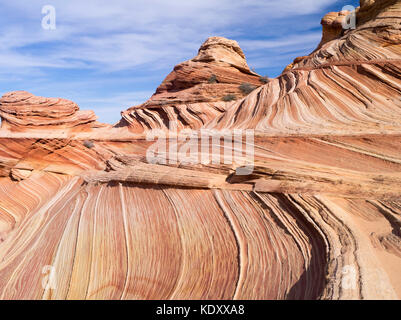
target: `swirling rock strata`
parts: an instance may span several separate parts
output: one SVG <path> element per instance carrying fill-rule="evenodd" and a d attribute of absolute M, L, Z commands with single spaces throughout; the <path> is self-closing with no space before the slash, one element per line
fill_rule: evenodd
<path fill-rule="evenodd" d="M 28 92 L 22 91 L 6 93 L 0 100 L 0 115 L 2 119 L 2 127 L 10 130 L 19 131 L 38 129 L 69 129 L 73 128 L 78 130 L 82 130 L 86 128 L 90 128 L 97 118 L 93 111 L 79 111 L 79 107 L 74 102 L 64 99 L 38 97 Z"/>
<path fill-rule="evenodd" d="M 333 33 L 312 54 L 296 61 L 289 69 L 237 102 L 227 103 L 204 91 L 196 94 L 212 69 L 218 78 L 235 69 L 236 75 L 254 77 L 247 68 L 241 53 L 234 42 L 213 38 L 202 47 L 197 58 L 172 73 L 145 107 L 131 110 L 124 115 L 131 131 L 122 126 L 98 128 L 91 124 L 88 131 L 30 130 L 31 125 L 21 125 L 22 132 L 10 131 L 7 117 L 0 133 L 0 299 L 399 299 L 401 295 L 401 197 L 400 44 L 398 38 L 401 15 L 401 1 L 362 1 L 357 13 L 357 29 Z M 253 152 L 223 163 L 221 149 L 214 150 L 198 135 L 171 131 L 158 138 L 170 148 L 155 148 L 155 143 L 140 133 L 152 128 L 165 128 L 162 124 L 172 120 L 178 128 L 241 129 L 257 129 L 252 140 Z M 22 99 L 18 107 L 20 118 L 40 119 L 56 117 L 39 108 L 38 98 L 29 98 L 24 106 Z M 175 95 L 198 112 L 199 118 L 183 107 L 179 113 L 175 102 L 162 108 L 156 102 Z M 231 143 L 236 139 L 222 135 L 217 141 L 224 141 L 224 155 L 236 152 L 246 144 Z M 61 124 L 77 106 L 64 101 L 56 112 Z M 187 141 L 195 143 L 198 160 L 193 162 L 184 157 L 188 150 Z M 221 102 L 220 112 L 204 108 L 202 102 L 214 107 Z M 250 161 L 254 168 L 246 174 L 239 174 Z M 185 72 L 200 65 L 194 76 Z M 334 22 L 340 15 L 331 13 Z M 155 151 L 149 161 L 149 150 Z M 206 83 L 212 87 L 220 83 Z"/>
<path fill-rule="evenodd" d="M 401 5 L 399 1 L 392 1 L 384 7 L 382 1 L 376 1 L 367 7 L 362 6 L 373 18 L 367 21 L 361 20 L 356 30 L 348 30 L 343 36 L 323 44 L 321 48 L 305 58 L 299 61 L 277 78 L 253 92 L 243 100 L 236 102 L 231 109 L 207 125 L 212 128 L 252 128 L 267 134 L 336 134 L 385 133 L 400 132 L 401 100 L 400 70 L 401 66 L 401 31 L 399 27 L 401 23 Z"/>
<path fill-rule="evenodd" d="M 288 299 L 326 299 L 397 298 L 393 286 L 397 283 L 399 262 L 398 243 L 390 240 L 395 217 L 400 214 L 400 203 L 332 198 L 321 196 L 264 194 L 225 190 L 208 191 L 171 188 L 149 188 L 126 184 L 93 185 L 83 186 L 78 179 L 64 182 L 49 202 L 32 211 L 0 245 L 1 298 L 14 299 Z M 51 266 L 55 277 L 51 287 L 42 287 L 44 266 Z M 350 281 L 350 287 L 344 287 L 344 281 Z"/>

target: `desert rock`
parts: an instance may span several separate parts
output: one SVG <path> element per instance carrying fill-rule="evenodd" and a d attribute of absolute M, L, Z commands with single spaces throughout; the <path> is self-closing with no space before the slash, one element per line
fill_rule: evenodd
<path fill-rule="evenodd" d="M 71 101 L 63 99 L 39 97 L 25 91 L 17 91 L 4 94 L 0 101 L 0 115 L 2 119 L 2 127 L 12 130 L 19 131 L 38 129 L 65 129 L 89 127 L 98 119 L 92 111 L 80 111 L 78 105 Z"/>
<path fill-rule="evenodd" d="M 151 129 L 168 129 L 171 125 L 180 130 L 185 128 L 198 129 L 212 119 L 223 113 L 234 100 L 239 100 L 261 85 L 261 77 L 251 70 L 248 66 L 243 52 L 236 41 L 231 40 L 220 37 L 211 37 L 200 48 L 197 56 L 191 60 L 182 63 L 176 66 L 157 89 L 154 95 L 146 102 L 139 106 L 135 106 L 122 113 L 123 118 L 118 126 L 128 125 L 132 132 L 141 132 Z"/>
<path fill-rule="evenodd" d="M 356 29 L 333 34 L 309 55 L 298 59 L 280 76 L 264 84 L 246 65 L 243 53 L 234 41 L 212 37 L 201 48 L 197 57 L 176 67 L 147 103 L 123 112 L 123 120 L 115 128 L 96 124 L 92 113 L 78 111 L 78 107 L 68 100 L 39 98 L 24 92 L 5 94 L 0 104 L 3 125 L 0 131 L 0 299 L 401 299 L 401 287 L 401 60 L 400 37 L 401 1 L 361 1 Z M 208 129 L 218 134 L 226 130 L 252 130 L 253 153 L 245 154 L 231 162 L 211 162 L 222 155 L 221 149 L 197 148 L 196 155 L 205 162 L 178 161 L 170 149 L 156 149 L 150 162 L 147 156 L 155 142 L 145 138 L 150 129 L 159 128 L 166 133 L 169 120 L 178 128 Z M 179 130 L 164 135 L 171 148 L 186 156 L 186 144 L 189 139 L 204 147 L 202 136 Z M 245 140 L 239 143 L 234 137 L 220 136 L 226 153 L 245 149 Z M 235 91 L 244 81 L 259 87 L 246 95 Z M 331 14 L 324 19 L 331 28 L 338 27 L 340 14 Z M 55 275 L 50 286 L 43 286 L 43 272 L 50 269 Z M 220 99 L 230 92 L 238 93 L 238 101 L 226 102 Z M 249 162 L 253 169 L 246 174 L 238 174 Z M 58 127 L 82 129 L 58 132 Z"/>

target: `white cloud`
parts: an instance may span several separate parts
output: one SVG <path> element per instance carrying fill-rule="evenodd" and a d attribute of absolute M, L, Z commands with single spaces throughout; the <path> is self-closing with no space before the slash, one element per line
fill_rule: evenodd
<path fill-rule="evenodd" d="M 271 49 L 286 48 L 290 48 L 294 49 L 294 47 L 299 48 L 301 44 L 303 47 L 312 43 L 317 45 L 321 38 L 321 32 L 314 32 L 312 33 L 308 33 L 301 35 L 303 36 L 297 35 L 289 35 L 291 36 L 276 39 L 262 40 L 247 40 L 241 41 L 241 45 L 249 50 Z"/>
<path fill-rule="evenodd" d="M 0 88 L 5 87 L 9 90 L 10 84 L 5 85 L 1 79 L 8 74 L 13 75 L 15 83 L 28 87 L 40 86 L 39 91 L 43 92 L 50 84 L 45 82 L 48 75 L 52 87 L 60 87 L 51 91 L 64 97 L 65 70 L 77 70 L 82 74 L 82 81 L 98 81 L 94 73 L 101 77 L 107 77 L 109 73 L 131 72 L 132 77 L 142 78 L 147 74 L 153 75 L 163 69 L 170 69 L 179 62 L 192 58 L 203 41 L 209 36 L 218 35 L 237 38 L 254 67 L 267 66 L 274 64 L 282 64 L 287 52 L 308 48 L 319 42 L 321 32 L 310 32 L 311 25 L 318 26 L 319 20 L 312 23 L 302 18 L 306 15 L 319 13 L 327 6 L 333 4 L 336 0 L 171 0 L 85 0 L 52 0 L 2 0 L 0 4 L 1 19 L 0 24 Z M 52 4 L 56 9 L 57 29 L 53 31 L 41 29 L 42 5 Z M 110 99 L 116 99 L 114 104 L 110 100 L 108 105 L 119 105 L 131 101 L 128 106 L 143 100 L 121 93 L 110 95 Z M 153 92 L 154 88 L 123 88 L 132 92 Z M 97 92 L 100 98 L 99 109 L 108 98 L 104 92 Z M 281 57 L 267 58 L 271 52 L 281 52 Z M 96 92 L 86 93 L 87 105 Z M 27 76 L 27 83 L 18 82 L 17 77 Z M 104 80 L 104 85 L 97 88 L 108 88 L 109 83 Z M 32 79 L 36 77 L 41 80 L 32 85 Z M 78 92 L 75 88 L 70 92 Z M 115 93 L 115 89 L 108 89 Z"/>
<path fill-rule="evenodd" d="M 174 56 L 190 58 L 203 40 L 214 33 L 228 33 L 232 30 L 255 21 L 287 19 L 296 16 L 317 12 L 325 6 L 334 2 L 333 0 L 269 0 L 238 1 L 226 0 L 194 0 L 190 1 L 174 0 L 138 0 L 132 1 L 86 0 L 52 1 L 57 13 L 57 31 L 45 31 L 40 28 L 41 8 L 48 1 L 23 1 L 8 0 L 3 3 L 11 14 L 21 17 L 22 24 L 10 24 L 2 25 L 0 36 L 0 53 L 7 54 L 14 53 L 13 68 L 21 61 L 21 67 L 31 66 L 58 67 L 71 67 L 71 60 L 83 62 L 76 67 L 89 66 L 96 67 L 103 66 L 108 70 L 119 70 L 159 61 L 166 62 Z M 22 49 L 34 45 L 43 45 L 42 51 L 46 56 L 40 58 L 21 53 Z M 45 45 L 51 46 L 46 52 Z"/>
<path fill-rule="evenodd" d="M 138 91 L 134 92 L 122 93 L 115 95 L 111 95 L 107 97 L 99 98 L 84 98 L 80 99 L 81 102 L 87 104 L 105 104 L 110 105 L 112 104 L 117 105 L 121 108 L 123 106 L 127 108 L 145 102 L 155 92 L 151 91 Z"/>

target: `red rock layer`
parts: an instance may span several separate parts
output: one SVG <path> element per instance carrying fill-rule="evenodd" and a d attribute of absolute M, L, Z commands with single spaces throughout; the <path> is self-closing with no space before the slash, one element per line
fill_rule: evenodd
<path fill-rule="evenodd" d="M 324 261 L 320 253 L 324 250 L 322 243 L 312 239 L 316 233 L 307 222 L 299 217 L 289 217 L 282 223 L 290 228 L 297 223 L 301 225 L 295 234 L 287 233 L 274 221 L 283 214 L 279 206 L 280 198 L 266 195 L 263 199 L 271 209 L 258 203 L 259 199 L 255 195 L 237 192 L 144 188 L 127 185 L 92 186 L 80 187 L 75 179 L 66 184 L 54 197 L 52 202 L 34 213 L 19 226 L 20 232 L 12 234 L 0 246 L 0 297 L 10 299 L 230 299 L 316 298 L 321 288 L 317 286 L 307 287 L 316 281 L 322 283 L 324 273 L 316 268 Z M 56 278 L 53 289 L 41 287 L 43 277 L 42 268 L 46 265 L 53 265 Z M 303 280 L 296 287 L 290 290 L 302 275 Z M 265 287 L 258 284 L 267 281 L 272 285 Z M 304 269 L 312 260 L 314 264 L 309 270 Z M 283 279 L 282 274 L 288 274 L 288 278 Z M 298 246 L 302 246 L 303 252 L 298 251 Z"/>
<path fill-rule="evenodd" d="M 218 37 L 211 37 L 200 48 L 197 56 L 191 60 L 178 64 L 157 89 L 155 94 L 146 102 L 142 105 L 133 107 L 122 113 L 123 119 L 118 126 L 129 124 L 130 131 L 137 132 L 142 132 L 149 129 L 168 129 L 170 121 L 179 129 L 188 128 L 197 129 L 210 120 L 215 118 L 226 110 L 233 100 L 237 100 L 247 95 L 251 90 L 256 88 L 262 84 L 263 79 L 255 73 L 249 69 L 242 51 L 236 41 Z"/>
<path fill-rule="evenodd" d="M 5 177 L 9 176 L 15 180 L 22 180 L 30 176 L 33 171 L 37 171 L 75 175 L 87 170 L 106 170 L 106 160 L 112 156 L 98 144 L 94 144 L 93 148 L 88 148 L 84 146 L 85 141 L 73 139 L 57 139 L 35 138 L 31 138 L 16 139 L 10 138 L 0 138 L 0 176 Z"/>
<path fill-rule="evenodd" d="M 172 188 L 143 187 L 127 184 L 89 185 L 83 187 L 78 179 L 72 179 L 64 184 L 49 202 L 31 211 L 19 224 L 17 229 L 0 244 L 0 298 L 5 299 L 291 299 L 330 299 L 393 298 L 397 297 L 393 288 L 399 280 L 396 272 L 400 262 L 399 242 L 392 231 L 400 213 L 400 202 L 391 202 L 342 199 L 322 196 L 265 194 L 256 192 L 191 190 Z M 55 277 L 50 287 L 43 286 L 47 266 L 51 266 Z M 344 282 L 350 274 L 355 281 L 354 286 L 344 288 Z M 12 214 L 17 208 L 9 207 Z"/>

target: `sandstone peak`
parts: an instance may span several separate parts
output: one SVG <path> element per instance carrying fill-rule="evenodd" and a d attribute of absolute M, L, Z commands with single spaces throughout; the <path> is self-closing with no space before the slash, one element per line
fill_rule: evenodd
<path fill-rule="evenodd" d="M 203 43 L 198 52 L 198 56 L 191 60 L 197 62 L 220 63 L 225 63 L 232 66 L 244 71 L 250 72 L 249 66 L 247 64 L 245 56 L 237 41 L 228 39 L 223 37 L 210 37 Z"/>
<path fill-rule="evenodd" d="M 243 52 L 236 41 L 220 37 L 210 37 L 201 46 L 196 57 L 177 65 L 157 89 L 154 95 L 146 102 L 139 106 L 135 106 L 122 113 L 123 120 L 117 126 L 129 124 L 130 129 L 136 132 L 141 132 L 148 129 L 159 128 L 165 128 L 168 123 L 176 123 L 178 128 L 198 128 L 224 111 L 229 104 L 248 95 L 251 91 L 264 84 L 266 80 L 250 70 Z"/>
<path fill-rule="evenodd" d="M 339 12 L 330 12 L 323 17 L 321 21 L 322 29 L 322 39 L 318 47 L 319 49 L 326 43 L 340 37 L 343 31 L 343 23 L 347 17 L 351 13 L 348 11 L 341 11 Z"/>
<path fill-rule="evenodd" d="M 377 15 L 383 13 L 384 11 L 388 12 L 387 16 L 391 15 L 391 11 L 398 10 L 396 5 L 399 0 L 360 0 L 360 6 L 355 9 L 356 18 L 356 22 L 358 26 L 375 19 Z M 349 31 L 343 29 L 343 22 L 351 12 L 345 10 L 338 12 L 331 12 L 325 15 L 322 20 L 321 23 L 323 27 L 323 31 L 322 40 L 318 48 L 330 41 L 339 38 L 343 34 Z M 392 9 L 391 6 L 395 6 Z"/>
<path fill-rule="evenodd" d="M 355 9 L 356 21 L 356 29 L 343 29 L 343 23 L 347 17 L 351 12 L 345 10 L 338 12 L 329 12 L 321 19 L 322 31 L 322 39 L 315 51 L 308 56 L 298 57 L 284 69 L 284 72 L 303 65 L 318 65 L 322 63 L 329 62 L 328 60 L 337 60 L 341 59 L 346 60 L 342 55 L 342 50 L 338 50 L 338 46 L 343 44 L 333 40 L 344 39 L 348 39 L 348 44 L 343 47 L 345 54 L 350 56 L 346 59 L 355 59 L 355 54 L 364 60 L 374 56 L 379 57 L 388 57 L 393 56 L 392 49 L 382 49 L 391 46 L 397 45 L 401 43 L 401 35 L 398 27 L 399 13 L 401 4 L 401 0 L 360 0 L 360 6 Z M 374 46 L 369 43 L 366 51 L 355 48 L 353 54 L 345 48 L 349 45 L 354 46 L 355 39 L 350 40 L 350 34 L 354 36 L 357 35 L 363 39 L 370 38 L 380 44 Z M 369 51 L 374 51 L 375 53 Z"/>

